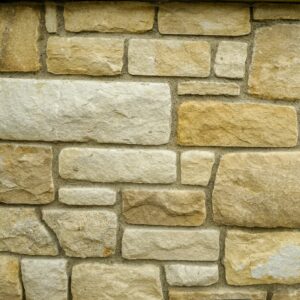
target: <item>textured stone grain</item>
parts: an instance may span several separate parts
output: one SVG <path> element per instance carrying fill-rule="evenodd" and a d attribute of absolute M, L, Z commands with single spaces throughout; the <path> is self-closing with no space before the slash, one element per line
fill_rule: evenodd
<path fill-rule="evenodd" d="M 288 289 L 286 290 L 280 290 L 273 292 L 272 300 L 300 300 L 300 290 L 298 289 Z"/>
<path fill-rule="evenodd" d="M 56 33 L 58 24 L 57 23 L 57 7 L 55 2 L 46 2 L 45 9 L 45 25 L 48 33 Z"/>
<path fill-rule="evenodd" d="M 287 4 L 279 3 L 281 4 L 269 3 L 260 3 L 255 5 L 254 10 L 253 16 L 255 20 L 279 20 L 283 19 L 288 20 L 300 20 L 300 6 L 297 4 Z"/>

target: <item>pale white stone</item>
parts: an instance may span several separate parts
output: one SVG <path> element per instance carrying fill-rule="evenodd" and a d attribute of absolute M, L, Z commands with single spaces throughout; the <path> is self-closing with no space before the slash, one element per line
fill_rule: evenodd
<path fill-rule="evenodd" d="M 52 2 L 47 2 L 45 6 L 45 22 L 46 28 L 49 33 L 56 33 L 57 31 L 57 11 L 56 4 Z"/>
<path fill-rule="evenodd" d="M 218 77 L 233 78 L 243 78 L 245 74 L 245 64 L 247 57 L 247 50 L 248 46 L 247 43 L 241 42 L 223 41 L 219 43 L 214 68 L 215 73 Z"/>
<path fill-rule="evenodd" d="M 176 179 L 176 152 L 165 150 L 147 150 L 125 149 L 74 148 L 66 148 L 61 151 L 59 158 L 59 172 L 62 177 L 68 179 L 84 180 L 96 182 L 124 182 L 147 183 L 173 183 Z"/>
<path fill-rule="evenodd" d="M 59 189 L 59 201 L 65 204 L 70 205 L 114 205 L 116 201 L 116 191 L 108 188 L 86 187 L 74 187 L 71 186 L 67 187 L 63 187 Z"/>
<path fill-rule="evenodd" d="M 166 278 L 169 285 L 176 286 L 208 286 L 213 284 L 217 282 L 219 277 L 218 265 L 213 265 L 205 266 L 195 265 L 171 264 L 165 266 Z"/>
<path fill-rule="evenodd" d="M 144 259 L 167 260 L 207 261 L 216 261 L 219 256 L 219 231 L 212 229 L 192 230 L 164 229 L 150 229 L 130 228 L 126 228 L 123 235 L 122 246 L 122 254 L 125 259 Z"/>
<path fill-rule="evenodd" d="M 13 140 L 64 141 L 76 141 L 80 142 L 93 141 L 104 143 L 144 144 L 164 144 L 169 141 L 170 131 L 171 99 L 169 85 L 162 83 L 124 82 L 108 82 L 73 80 L 57 80 L 15 79 L 0 79 L 0 139 Z"/>
<path fill-rule="evenodd" d="M 22 278 L 25 290 L 26 300 L 68 300 L 68 286 L 67 263 L 66 259 L 43 259 L 29 258 L 25 258 L 21 260 Z"/>

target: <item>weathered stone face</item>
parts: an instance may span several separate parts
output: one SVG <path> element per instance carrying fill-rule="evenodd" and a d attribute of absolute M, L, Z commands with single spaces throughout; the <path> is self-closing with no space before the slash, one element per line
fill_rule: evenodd
<path fill-rule="evenodd" d="M 57 31 L 58 24 L 57 19 L 57 8 L 56 3 L 52 2 L 47 2 L 45 6 L 45 25 L 48 32 L 49 33 L 56 33 Z"/>
<path fill-rule="evenodd" d="M 231 285 L 245 285 L 278 283 L 283 284 L 295 284 L 300 282 L 300 265 L 299 261 L 300 253 L 300 236 L 299 232 L 275 232 L 251 233 L 235 230 L 227 232 L 225 244 L 225 266 L 227 283 Z"/>
<path fill-rule="evenodd" d="M 300 18 L 300 6 L 296 4 L 287 4 L 279 3 L 281 4 L 269 3 L 257 3 L 254 8 L 254 12 L 253 16 L 255 20 L 277 20 L 281 19 L 290 20 L 299 20 Z"/>
<path fill-rule="evenodd" d="M 52 151 L 51 147 L 21 145 L 17 144 L 1 144 L 0 147 L 0 202 L 11 204 L 44 204 L 52 202 L 54 199 L 54 190 L 52 174 Z"/>
<path fill-rule="evenodd" d="M 288 290 L 279 290 L 274 292 L 272 298 L 272 300 L 299 300 L 300 298 L 300 290 L 286 289 Z"/>
<path fill-rule="evenodd" d="M 299 52 L 300 44 L 300 26 L 293 24 L 279 24 L 260 28 L 256 30 L 254 49 L 248 84 L 249 87 L 248 92 L 260 98 L 268 99 L 283 100 L 300 100 L 300 56 Z"/>

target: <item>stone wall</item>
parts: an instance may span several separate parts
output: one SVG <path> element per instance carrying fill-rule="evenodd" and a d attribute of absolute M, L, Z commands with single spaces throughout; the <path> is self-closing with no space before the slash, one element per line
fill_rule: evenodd
<path fill-rule="evenodd" d="M 7 300 L 225 300 L 300 300 L 300 154 L 298 142 L 298 117 L 300 94 L 300 4 L 281 4 L 137 2 L 106 2 L 101 2 L 11 3 L 0 4 L 0 300 Z"/>

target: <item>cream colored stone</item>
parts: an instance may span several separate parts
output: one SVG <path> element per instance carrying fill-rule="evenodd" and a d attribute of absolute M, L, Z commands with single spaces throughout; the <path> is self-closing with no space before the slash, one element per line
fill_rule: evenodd
<path fill-rule="evenodd" d="M 23 258 L 21 262 L 22 275 L 22 279 L 24 286 L 26 298 L 28 300 L 68 300 L 68 286 L 67 263 L 66 259 L 45 259 L 27 258 Z"/>
<path fill-rule="evenodd" d="M 45 6 L 45 25 L 48 32 L 49 33 L 56 33 L 57 31 L 57 10 L 56 3 L 54 2 L 47 2 Z"/>
<path fill-rule="evenodd" d="M 131 75 L 169 76 L 209 77 L 210 72 L 210 65 L 211 55 L 210 44 L 205 41 L 168 40 L 150 39 L 132 39 L 129 41 L 128 60 L 128 70 Z"/>
<path fill-rule="evenodd" d="M 136 266 L 132 265 L 118 264 L 85 263 L 81 263 L 73 266 L 72 277 L 72 292 L 73 300 L 107 300 L 111 299 L 130 300 L 163 300 L 159 267 L 152 265 L 144 264 Z"/>
<path fill-rule="evenodd" d="M 190 151 L 186 151 L 181 153 L 181 183 L 189 185 L 198 185 L 207 186 L 209 182 L 211 175 L 212 168 L 215 161 L 215 156 L 213 152 L 205 151 L 192 150 Z"/>
<path fill-rule="evenodd" d="M 208 82 L 200 81 L 187 81 L 183 82 L 179 82 L 178 85 L 178 95 L 223 95 L 236 96 L 240 94 L 240 87 L 237 83 L 227 82 L 212 82 L 206 81 Z"/>
<path fill-rule="evenodd" d="M 248 92 L 259 98 L 281 100 L 300 100 L 300 94 L 300 25 L 292 24 L 279 24 L 260 28 L 256 30 L 254 48 L 248 83 Z"/>
<path fill-rule="evenodd" d="M 159 5 L 158 24 L 160 33 L 167 34 L 205 35 L 213 35 L 234 36 L 245 35 L 251 32 L 250 17 L 250 13 L 248 5 L 244 4 L 206 3 L 176 3 L 172 2 Z"/>
<path fill-rule="evenodd" d="M 68 187 L 63 187 L 59 189 L 59 201 L 65 204 L 70 205 L 99 205 L 97 206 L 106 205 L 114 205 L 116 201 L 116 192 L 112 189 L 108 188 L 86 187 L 66 186 Z"/>
<path fill-rule="evenodd" d="M 181 289 L 171 288 L 169 290 L 169 300 L 227 300 L 267 300 L 267 291 L 258 290 L 249 288 L 245 289 L 228 287 L 224 287 L 222 288 L 209 288 L 198 290 Z"/>
<path fill-rule="evenodd" d="M 34 208 L 15 208 L 4 206 L 0 207 L 0 251 L 10 252 L 31 255 L 48 255 L 53 256 L 58 254 L 57 246 L 54 239 L 37 215 Z"/>
<path fill-rule="evenodd" d="M 300 152 L 269 152 L 263 153 L 253 152 L 236 153 L 226 154 L 222 157 L 215 181 L 212 201 L 213 205 L 214 219 L 217 223 L 251 227 L 289 227 L 296 228 L 300 227 L 300 201 L 299 197 L 300 191 L 299 181 L 300 175 Z"/>
<path fill-rule="evenodd" d="M 123 208 L 123 215 L 127 223 L 134 224 L 159 225 L 176 226 L 200 226 L 205 220 L 206 216 L 205 197 L 205 193 L 201 191 L 177 190 L 137 190 L 129 189 L 122 192 Z"/>
<path fill-rule="evenodd" d="M 290 232 L 280 231 L 251 233 L 236 230 L 232 230 L 227 232 L 225 244 L 225 261 L 226 279 L 228 284 L 233 285 L 273 284 L 274 283 L 285 284 L 295 284 L 300 282 L 300 232 Z"/>
<path fill-rule="evenodd" d="M 18 5 L 0 4 L 0 72 L 34 72 L 40 69 L 38 44 L 40 16 L 40 10 L 38 6 L 30 5 Z"/>
<path fill-rule="evenodd" d="M 245 65 L 247 57 L 247 52 L 248 44 L 243 42 L 223 41 L 219 43 L 216 56 L 215 62 L 214 69 L 216 76 L 220 77 L 231 78 L 243 78 L 245 75 Z"/>
<path fill-rule="evenodd" d="M 0 144 L 0 202 L 11 204 L 45 204 L 54 201 L 54 190 L 52 174 L 52 151 L 51 147 L 36 146 L 32 146 L 17 144 Z"/>
<path fill-rule="evenodd" d="M 100 210 L 86 210 L 72 209 L 43 209 L 43 219 L 47 224 L 55 233 L 61 246 L 64 250 L 67 256 L 80 257 L 106 257 L 110 256 L 115 252 L 117 228 L 118 227 L 116 214 L 110 211 Z"/>
<path fill-rule="evenodd" d="M 22 294 L 23 294 L 22 288 L 22 284 L 19 276 L 20 268 L 19 259 L 15 257 L 11 256 L 5 256 L 1 255 L 0 258 L 0 299 L 7 300 L 23 300 Z"/>
<path fill-rule="evenodd" d="M 178 141 L 179 145 L 202 146 L 223 146 L 227 147 L 231 146 L 246 147 L 291 147 L 296 146 L 298 134 L 297 116 L 294 108 L 286 106 L 258 104 L 252 103 L 234 103 L 211 101 L 189 101 L 180 105 L 178 111 L 178 127 L 177 131 Z"/>
<path fill-rule="evenodd" d="M 176 152 L 165 150 L 150 150 L 128 149 L 108 149 L 86 148 L 66 148 L 61 151 L 59 158 L 59 172 L 61 176 L 66 179 L 86 180 L 96 182 L 122 182 L 145 183 L 173 183 L 176 179 Z"/>
<path fill-rule="evenodd" d="M 287 290 L 280 290 L 273 292 L 272 300 L 300 300 L 300 290 L 293 289 L 289 289 Z"/>
<path fill-rule="evenodd" d="M 300 18 L 300 6 L 297 4 L 287 4 L 279 3 L 281 4 L 269 3 L 261 3 L 255 5 L 254 10 L 253 16 L 255 20 L 278 20 L 282 19 L 291 20 L 299 20 Z"/>
<path fill-rule="evenodd" d="M 156 145 L 168 143 L 170 136 L 171 100 L 169 84 L 159 83 L 133 82 L 108 82 L 81 80 L 57 80 L 0 78 L 0 99 L 6 99 L 0 102 L 0 139 L 11 140 L 58 141 L 71 141 L 84 142 L 91 141 L 101 143 L 114 143 Z"/>
<path fill-rule="evenodd" d="M 110 1 L 92 2 L 88 3 L 83 1 L 76 3 L 70 2 L 65 4 L 64 13 L 65 27 L 67 31 L 79 32 L 84 31 L 113 32 L 129 32 L 138 33 L 148 31 L 153 28 L 155 9 L 150 3 L 135 2 L 127 1 L 117 1 L 119 2 Z"/>
<path fill-rule="evenodd" d="M 95 76 L 103 76 L 107 75 L 109 76 L 121 74 L 123 65 L 124 43 L 124 39 L 112 38 L 77 37 L 49 37 L 47 45 L 47 68 L 50 73 L 59 74 L 83 74 Z"/>
<path fill-rule="evenodd" d="M 211 285 L 215 283 L 219 280 L 219 274 L 218 265 L 215 264 L 206 266 L 196 265 L 171 264 L 165 266 L 166 278 L 169 285 L 176 286 L 207 286 Z"/>
<path fill-rule="evenodd" d="M 213 229 L 191 230 L 169 229 L 154 229 L 132 228 L 126 228 L 123 235 L 122 246 L 122 256 L 127 259 L 143 259 L 166 260 L 208 261 L 216 261 L 219 256 L 219 231 Z"/>

